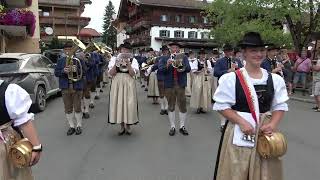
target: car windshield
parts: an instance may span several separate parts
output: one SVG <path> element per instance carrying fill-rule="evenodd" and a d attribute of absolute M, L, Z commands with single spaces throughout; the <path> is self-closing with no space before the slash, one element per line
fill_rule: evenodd
<path fill-rule="evenodd" d="M 16 71 L 19 70 L 21 63 L 20 64 L 19 59 L 9 58 L 0 58 L 0 71 L 1 73 L 4 72 Z"/>

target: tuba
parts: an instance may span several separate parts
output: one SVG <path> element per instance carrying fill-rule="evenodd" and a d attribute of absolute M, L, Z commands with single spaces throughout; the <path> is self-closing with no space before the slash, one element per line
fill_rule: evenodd
<path fill-rule="evenodd" d="M 173 60 L 172 66 L 177 69 L 182 70 L 185 68 L 183 64 L 183 59 L 185 55 L 184 53 L 180 53 L 176 54 L 175 53 L 171 55 L 171 59 Z"/>
<path fill-rule="evenodd" d="M 121 53 L 117 56 L 116 60 L 116 64 L 115 64 L 117 68 L 118 68 L 120 72 L 126 73 L 130 71 L 129 70 L 128 65 L 126 61 L 129 60 L 131 61 L 133 58 L 133 54 L 131 53 Z"/>
<path fill-rule="evenodd" d="M 76 82 L 81 80 L 83 76 L 83 72 L 81 60 L 75 57 L 75 54 L 79 48 L 83 48 L 81 46 L 81 44 L 79 44 L 80 40 L 75 40 L 74 38 L 73 43 L 74 41 L 74 45 L 69 55 L 68 53 L 66 59 L 66 63 L 65 67 L 69 68 L 69 71 L 67 75 L 68 75 L 68 79 L 73 82 Z"/>

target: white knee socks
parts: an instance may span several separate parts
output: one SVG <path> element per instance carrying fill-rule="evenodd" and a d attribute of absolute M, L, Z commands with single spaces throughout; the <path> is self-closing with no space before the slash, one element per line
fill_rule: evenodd
<path fill-rule="evenodd" d="M 84 113 L 89 113 L 89 109 L 90 99 L 84 99 Z"/>
<path fill-rule="evenodd" d="M 170 112 L 169 110 L 168 114 L 170 123 L 170 127 L 173 128 L 175 128 L 175 110 L 174 112 Z"/>
<path fill-rule="evenodd" d="M 77 122 L 77 127 L 82 127 L 82 114 L 80 113 L 75 113 L 75 118 Z"/>
<path fill-rule="evenodd" d="M 168 110 L 168 102 L 165 96 L 164 98 L 164 110 Z"/>
<path fill-rule="evenodd" d="M 91 92 L 90 97 L 90 104 L 94 104 L 95 94 L 94 92 Z"/>
<path fill-rule="evenodd" d="M 161 110 L 165 110 L 164 98 L 161 98 L 159 99 L 160 103 Z"/>
<path fill-rule="evenodd" d="M 185 125 L 187 113 L 183 113 L 179 112 L 180 126 L 180 128 L 184 127 Z"/>
<path fill-rule="evenodd" d="M 69 127 L 74 128 L 75 126 L 73 121 L 74 119 L 74 113 L 69 113 L 71 114 L 66 114 L 66 118 L 68 122 L 69 126 Z"/>

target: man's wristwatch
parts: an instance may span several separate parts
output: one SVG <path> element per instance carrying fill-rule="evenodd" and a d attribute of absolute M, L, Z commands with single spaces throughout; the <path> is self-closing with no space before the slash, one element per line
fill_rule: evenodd
<path fill-rule="evenodd" d="M 32 152 L 42 152 L 43 148 L 42 149 L 42 144 L 35 146 L 33 146 Z"/>

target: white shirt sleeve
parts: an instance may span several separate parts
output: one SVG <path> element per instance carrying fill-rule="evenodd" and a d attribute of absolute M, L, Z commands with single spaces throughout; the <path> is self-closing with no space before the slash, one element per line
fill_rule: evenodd
<path fill-rule="evenodd" d="M 108 65 L 108 72 L 112 69 L 116 62 L 116 57 L 113 56 L 110 60 L 110 61 Z"/>
<path fill-rule="evenodd" d="M 217 110 L 215 111 L 230 109 L 236 103 L 235 86 L 236 77 L 235 73 L 228 73 L 224 75 L 219 79 L 219 85 L 216 90 L 214 95 L 213 98 L 215 102 L 213 108 L 213 110 Z"/>
<path fill-rule="evenodd" d="M 15 84 L 10 84 L 7 89 L 5 93 L 5 102 L 8 113 L 11 119 L 13 120 L 14 126 L 19 126 L 31 120 L 34 120 L 34 114 L 32 113 L 28 113 L 32 103 L 30 96 L 24 89 L 19 86 Z"/>
<path fill-rule="evenodd" d="M 192 72 L 194 72 L 198 71 L 198 61 L 196 60 L 192 62 L 191 61 L 189 62 L 191 69 Z"/>
<path fill-rule="evenodd" d="M 211 75 L 213 75 L 213 70 L 210 60 L 207 60 L 207 67 L 210 72 Z"/>
<path fill-rule="evenodd" d="M 288 106 L 286 102 L 289 99 L 285 83 L 283 78 L 280 76 L 276 74 L 272 74 L 272 76 L 274 87 L 274 96 L 273 101 L 271 107 L 271 111 L 288 111 Z"/>
<path fill-rule="evenodd" d="M 134 70 L 136 75 L 137 74 L 139 73 L 139 66 L 138 62 L 134 57 L 133 60 L 131 64 L 131 66 Z"/>

